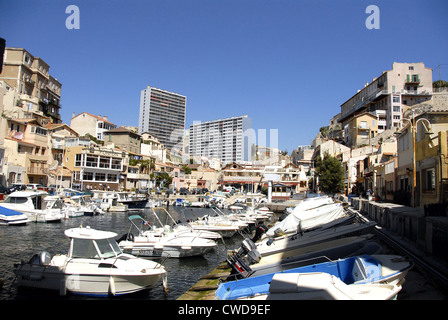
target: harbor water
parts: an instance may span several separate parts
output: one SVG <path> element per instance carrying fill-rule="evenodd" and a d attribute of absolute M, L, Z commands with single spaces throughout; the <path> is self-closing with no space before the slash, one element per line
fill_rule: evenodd
<path fill-rule="evenodd" d="M 133 214 L 138 214 L 151 223 L 156 222 L 150 207 L 137 211 L 105 213 L 97 216 L 84 216 L 63 220 L 59 223 L 37 223 L 31 222 L 24 226 L 0 226 L 0 278 L 4 283 L 0 291 L 0 300 L 49 299 L 79 300 L 92 299 L 130 299 L 153 300 L 175 300 L 198 281 L 200 277 L 207 274 L 225 259 L 227 250 L 239 246 L 243 238 L 240 234 L 236 234 L 230 239 L 224 239 L 224 243 L 219 240 L 217 248 L 202 257 L 180 258 L 169 258 L 164 263 L 168 276 L 168 293 L 164 292 L 161 280 L 153 289 L 119 297 L 103 298 L 96 298 L 74 295 L 59 296 L 58 292 L 42 290 L 19 288 L 15 282 L 14 265 L 22 260 L 27 261 L 36 253 L 47 250 L 51 255 L 68 253 L 69 239 L 63 234 L 66 229 L 82 226 L 100 230 L 111 231 L 117 233 L 117 239 L 129 231 L 130 225 L 128 217 Z M 213 215 L 212 209 L 206 208 L 199 208 L 170 206 L 166 208 L 175 220 L 194 219 L 207 214 Z"/>

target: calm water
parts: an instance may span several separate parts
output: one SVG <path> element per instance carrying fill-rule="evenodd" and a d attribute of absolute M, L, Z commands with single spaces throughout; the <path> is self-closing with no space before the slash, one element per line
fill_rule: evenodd
<path fill-rule="evenodd" d="M 96 229 L 117 232 L 117 238 L 128 232 L 130 224 L 128 217 L 136 211 L 124 213 L 106 213 L 102 215 L 92 217 L 84 216 L 64 220 L 60 223 L 30 223 L 25 226 L 0 226 L 0 278 L 5 282 L 0 292 L 0 300 L 41 299 L 61 299 L 65 300 L 94 299 L 89 297 L 69 295 L 62 297 L 56 292 L 18 288 L 14 280 L 15 276 L 13 272 L 14 263 L 18 263 L 22 260 L 27 261 L 37 252 L 46 251 L 52 255 L 63 254 L 68 251 L 69 241 L 63 232 L 67 229 L 77 227 L 81 224 Z M 168 295 L 164 292 L 161 282 L 150 291 L 145 291 L 134 294 L 111 298 L 116 299 L 171 300 L 176 299 L 198 281 L 200 277 L 207 274 L 226 258 L 226 250 L 237 247 L 243 238 L 238 234 L 230 239 L 225 239 L 225 244 L 219 243 L 218 248 L 202 257 L 197 257 L 177 259 L 168 259 L 164 264 L 168 273 Z M 189 219 L 207 214 L 213 214 L 212 209 L 173 207 L 167 208 L 176 220 L 185 218 Z M 149 208 L 138 212 L 142 217 L 153 223 L 154 218 Z M 108 298 L 98 298 L 103 300 Z"/>

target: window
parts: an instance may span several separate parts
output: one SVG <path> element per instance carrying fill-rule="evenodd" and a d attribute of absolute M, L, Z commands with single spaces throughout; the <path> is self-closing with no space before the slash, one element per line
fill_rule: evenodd
<path fill-rule="evenodd" d="M 393 96 L 393 102 L 398 103 L 400 102 L 400 96 Z"/>
<path fill-rule="evenodd" d="M 91 172 L 84 172 L 83 176 L 83 180 L 86 180 L 93 181 L 93 173 Z"/>
<path fill-rule="evenodd" d="M 105 181 L 105 173 L 96 173 L 95 176 L 95 181 Z"/>
<path fill-rule="evenodd" d="M 427 191 L 425 192 L 431 191 L 435 191 L 435 169 L 433 168 L 429 169 L 427 169 L 422 171 L 423 177 L 423 191 Z"/>
<path fill-rule="evenodd" d="M 86 162 L 86 166 L 91 167 L 97 167 L 97 157 L 87 156 Z"/>
<path fill-rule="evenodd" d="M 75 159 L 75 166 L 80 167 L 82 164 L 82 154 L 76 154 Z"/>
<path fill-rule="evenodd" d="M 414 70 L 414 66 L 409 66 L 409 70 Z"/>
<path fill-rule="evenodd" d="M 393 106 L 393 111 L 396 112 L 400 112 L 400 106 Z"/>
<path fill-rule="evenodd" d="M 360 128 L 365 129 L 367 128 L 367 122 L 365 121 L 361 121 L 360 126 Z"/>
<path fill-rule="evenodd" d="M 47 130 L 39 127 L 32 126 L 31 129 L 31 133 L 33 133 L 46 136 L 47 134 Z"/>

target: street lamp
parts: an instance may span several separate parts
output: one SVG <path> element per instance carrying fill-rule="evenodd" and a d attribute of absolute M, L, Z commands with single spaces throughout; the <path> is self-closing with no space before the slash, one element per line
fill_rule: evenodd
<path fill-rule="evenodd" d="M 432 132 L 430 132 L 431 126 L 431 124 L 428 119 L 424 118 L 421 118 L 416 121 L 415 122 L 415 117 L 413 114 L 412 122 L 413 142 L 413 207 L 415 207 L 416 203 L 416 130 L 417 126 L 420 121 L 426 121 L 428 125 L 427 126 L 422 122 L 423 126 L 425 127 L 426 133 L 427 134 L 432 134 Z"/>

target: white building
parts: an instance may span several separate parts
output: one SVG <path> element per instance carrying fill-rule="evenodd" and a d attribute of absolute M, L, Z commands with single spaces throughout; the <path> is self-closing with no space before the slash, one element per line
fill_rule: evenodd
<path fill-rule="evenodd" d="M 394 62 L 391 70 L 385 71 L 371 82 L 366 85 L 349 99 L 341 105 L 341 116 L 338 120 L 342 125 L 343 128 L 347 129 L 348 123 L 357 115 L 366 111 L 372 113 L 377 119 L 378 134 L 385 130 L 401 128 L 403 125 L 402 121 L 403 115 L 411 106 L 431 99 L 433 94 L 432 85 L 432 69 L 425 67 L 424 63 L 400 63 Z"/>
<path fill-rule="evenodd" d="M 107 116 L 98 116 L 91 114 L 87 112 L 83 112 L 77 115 L 73 114 L 73 116 L 71 120 L 70 127 L 77 132 L 81 136 L 85 136 L 87 133 L 99 140 L 104 141 L 104 132 L 111 130 L 116 128 L 117 126 L 109 121 L 108 120 Z"/>
<path fill-rule="evenodd" d="M 246 115 L 241 116 L 204 122 L 205 123 L 197 122 L 190 126 L 190 140 L 189 151 L 191 156 L 196 157 L 218 158 L 223 164 L 242 161 L 251 161 L 252 145 L 254 141 L 254 137 L 250 118 Z"/>

